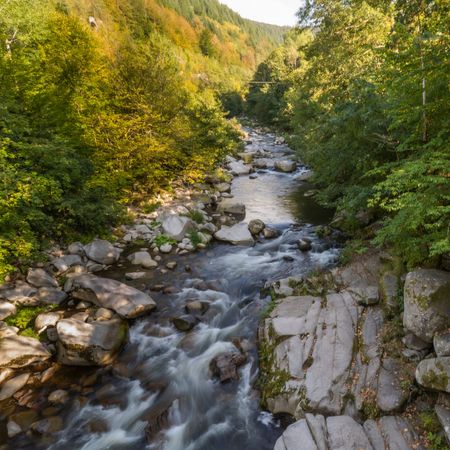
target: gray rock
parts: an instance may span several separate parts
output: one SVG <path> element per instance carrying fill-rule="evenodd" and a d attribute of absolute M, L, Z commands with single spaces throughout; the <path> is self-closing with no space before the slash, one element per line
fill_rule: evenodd
<path fill-rule="evenodd" d="M 262 220 L 256 219 L 250 221 L 248 226 L 249 230 L 252 235 L 257 236 L 265 229 L 265 224 Z"/>
<path fill-rule="evenodd" d="M 437 417 L 440 422 L 445 434 L 448 445 L 450 445 L 450 409 L 446 408 L 442 406 L 436 405 L 435 410 Z"/>
<path fill-rule="evenodd" d="M 310 180 L 313 176 L 314 174 L 312 170 L 308 170 L 300 174 L 296 177 L 297 180 L 302 181 L 306 181 Z"/>
<path fill-rule="evenodd" d="M 412 333 L 408 332 L 403 339 L 403 342 L 408 349 L 419 351 L 428 349 L 432 346 L 431 345 L 430 343 L 423 340 L 416 336 Z"/>
<path fill-rule="evenodd" d="M 402 367 L 397 361 L 391 358 L 386 358 L 383 363 L 379 373 L 377 397 L 377 404 L 381 411 L 385 413 L 399 412 L 407 400 L 410 392 L 401 388 L 401 381 Z"/>
<path fill-rule="evenodd" d="M 112 319 L 114 315 L 114 312 L 109 309 L 103 308 L 99 308 L 95 313 L 95 319 L 98 321 L 103 321 Z"/>
<path fill-rule="evenodd" d="M 38 315 L 35 320 L 34 327 L 37 332 L 41 333 L 49 327 L 55 327 L 58 321 L 62 319 L 64 314 L 61 312 L 50 312 L 48 313 L 43 313 Z"/>
<path fill-rule="evenodd" d="M 295 161 L 289 160 L 277 160 L 274 162 L 274 166 L 277 171 L 288 173 L 293 172 L 296 170 L 297 164 Z"/>
<path fill-rule="evenodd" d="M 244 164 L 243 162 L 234 160 L 228 164 L 228 166 L 231 172 L 235 175 L 246 175 L 250 173 L 252 169 L 251 165 Z"/>
<path fill-rule="evenodd" d="M 3 337 L 0 341 L 0 368 L 21 368 L 38 361 L 43 361 L 48 359 L 52 356 L 49 352 L 38 339 L 11 334 Z"/>
<path fill-rule="evenodd" d="M 420 269 L 408 274 L 406 278 L 404 292 L 404 324 L 405 328 L 413 333 L 424 341 L 431 343 L 435 334 L 447 330 L 450 326 L 450 273 L 442 271 L 429 269 Z"/>
<path fill-rule="evenodd" d="M 336 417 L 328 417 L 326 421 L 327 423 L 330 450 L 352 450 L 371 449 L 371 445 L 366 435 L 362 426 L 358 424 L 355 420 L 348 416 L 338 416 Z"/>
<path fill-rule="evenodd" d="M 69 254 L 83 256 L 84 254 L 85 253 L 83 244 L 79 242 L 75 242 L 75 243 L 70 244 L 67 250 Z"/>
<path fill-rule="evenodd" d="M 151 255 L 146 251 L 140 251 L 132 254 L 128 256 L 128 260 L 134 265 L 138 265 L 148 269 L 154 268 L 158 266 L 158 263 L 152 259 Z"/>
<path fill-rule="evenodd" d="M 111 243 L 105 240 L 95 240 L 84 247 L 85 252 L 88 258 L 93 261 L 102 265 L 109 265 L 113 264 L 119 260 L 120 254 L 120 250 L 112 245 Z"/>
<path fill-rule="evenodd" d="M 385 304 L 389 307 L 394 308 L 398 306 L 399 281 L 397 275 L 393 272 L 389 271 L 383 273 L 380 279 L 380 294 L 381 298 Z"/>
<path fill-rule="evenodd" d="M 416 368 L 416 379 L 419 384 L 426 388 L 450 393 L 450 357 L 441 357 L 439 358 L 434 358 L 422 360 Z"/>
<path fill-rule="evenodd" d="M 37 297 L 40 303 L 47 304 L 58 304 L 58 305 L 68 298 L 67 293 L 60 289 L 43 287 L 39 289 Z"/>
<path fill-rule="evenodd" d="M 146 276 L 146 272 L 131 272 L 125 274 L 126 279 L 131 280 L 137 280 L 142 278 Z"/>
<path fill-rule="evenodd" d="M 27 282 L 34 286 L 38 288 L 42 287 L 51 288 L 58 288 L 58 283 L 54 277 L 53 277 L 44 270 L 39 268 L 35 269 L 29 269 L 27 276 Z"/>
<path fill-rule="evenodd" d="M 231 185 L 228 183 L 220 183 L 216 185 L 215 184 L 215 189 L 220 193 L 230 192 L 231 190 Z"/>
<path fill-rule="evenodd" d="M 51 261 L 51 265 L 53 266 L 57 273 L 61 274 L 69 270 L 71 267 L 79 265 L 83 266 L 83 261 L 80 255 L 75 254 L 72 254 L 57 258 L 56 258 Z"/>
<path fill-rule="evenodd" d="M 30 373 L 25 373 L 13 378 L 12 378 L 7 381 L 1 386 L 0 393 L 0 401 L 2 401 L 13 396 L 14 394 L 25 386 L 30 376 Z"/>
<path fill-rule="evenodd" d="M 349 291 L 354 295 L 358 303 L 362 305 L 369 306 L 377 304 L 379 301 L 379 295 L 378 286 L 353 286 L 349 287 Z"/>
<path fill-rule="evenodd" d="M 168 254 L 172 251 L 173 247 L 171 244 L 166 243 L 161 246 L 159 250 L 162 252 L 160 253 Z"/>
<path fill-rule="evenodd" d="M 35 301 L 36 302 L 37 289 L 24 282 L 18 281 L 14 287 L 7 287 L 0 290 L 0 296 L 13 303 L 22 304 Z"/>
<path fill-rule="evenodd" d="M 223 200 L 219 205 L 219 211 L 222 213 L 233 216 L 234 217 L 238 220 L 243 220 L 245 217 L 246 213 L 246 209 L 245 204 L 233 202 L 235 201 L 228 199 L 227 200 Z"/>
<path fill-rule="evenodd" d="M 242 366 L 247 360 L 246 356 L 237 351 L 233 352 L 223 353 L 218 355 L 211 361 L 210 366 L 211 372 L 220 379 L 221 383 L 239 379 L 238 370 L 237 372 L 238 367 Z"/>
<path fill-rule="evenodd" d="M 13 315 L 17 312 L 16 306 L 11 303 L 4 301 L 0 301 L 0 320 L 3 320 Z"/>
<path fill-rule="evenodd" d="M 150 296 L 132 287 L 114 280 L 97 277 L 93 275 L 82 275 L 73 279 L 73 289 L 72 296 L 77 299 L 84 300 L 95 304 L 98 306 L 113 310 L 122 317 L 130 319 L 138 317 L 151 312 L 156 308 L 156 304 Z"/>
<path fill-rule="evenodd" d="M 307 421 L 303 419 L 291 425 L 285 430 L 283 434 L 278 440 L 275 445 L 274 450 L 318 450 L 318 446 L 317 446 L 308 426 Z"/>
<path fill-rule="evenodd" d="M 213 236 L 218 240 L 228 242 L 235 245 L 254 245 L 254 240 L 250 232 L 246 223 L 240 223 L 230 227 L 224 226 L 217 232 Z"/>
<path fill-rule="evenodd" d="M 119 319 L 87 323 L 70 318 L 59 321 L 57 325 L 58 338 L 57 347 L 58 355 L 57 353 L 58 360 L 61 364 L 80 366 L 92 365 L 101 366 L 110 364 L 114 359 L 127 338 L 127 323 Z"/>
<path fill-rule="evenodd" d="M 163 220 L 162 225 L 163 233 L 173 239 L 177 241 L 182 241 L 183 239 L 189 231 L 195 230 L 195 225 L 193 221 L 187 217 L 176 215 L 169 215 Z"/>
<path fill-rule="evenodd" d="M 450 356 L 450 333 L 446 333 L 446 334 L 439 335 L 435 335 L 433 343 L 434 343 L 434 348 L 436 353 L 438 357 Z"/>

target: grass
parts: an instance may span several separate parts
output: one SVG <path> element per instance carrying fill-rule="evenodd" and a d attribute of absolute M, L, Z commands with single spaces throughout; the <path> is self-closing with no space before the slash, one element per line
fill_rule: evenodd
<path fill-rule="evenodd" d="M 39 339 L 39 335 L 35 332 L 34 327 L 34 322 L 37 316 L 42 313 L 49 312 L 55 309 L 59 305 L 49 304 L 51 305 L 37 306 L 28 306 L 18 307 L 16 314 L 5 319 L 6 325 L 13 326 L 19 328 L 19 334 L 23 336 L 31 337 Z"/>
<path fill-rule="evenodd" d="M 193 246 L 197 249 L 198 245 L 202 243 L 202 240 L 198 232 L 196 231 L 190 231 L 187 236 L 191 241 Z"/>
<path fill-rule="evenodd" d="M 189 212 L 189 217 L 194 221 L 199 224 L 203 224 L 205 220 L 204 217 L 204 216 L 201 211 L 197 210 L 193 210 Z"/>
<path fill-rule="evenodd" d="M 160 247 L 167 244 L 173 245 L 176 244 L 176 240 L 166 235 L 162 234 L 159 235 L 154 238 L 154 243 L 159 247 Z"/>
<path fill-rule="evenodd" d="M 159 208 L 161 207 L 162 203 L 158 201 L 154 202 L 149 202 L 142 205 L 142 207 L 141 207 L 144 214 L 150 214 L 154 212 Z"/>

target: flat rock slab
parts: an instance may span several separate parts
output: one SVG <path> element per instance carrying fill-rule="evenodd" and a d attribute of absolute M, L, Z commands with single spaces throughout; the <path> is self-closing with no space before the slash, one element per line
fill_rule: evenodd
<path fill-rule="evenodd" d="M 19 368 L 24 367 L 34 362 L 47 360 L 51 357 L 50 353 L 39 340 L 32 338 L 12 334 L 0 339 L 0 368 Z"/>
<path fill-rule="evenodd" d="M 73 278 L 73 289 L 72 296 L 78 299 L 84 300 L 114 311 L 122 317 L 132 319 L 149 313 L 156 308 L 156 304 L 150 296 L 132 287 L 114 280 L 97 277 L 93 275 L 88 274 Z"/>
<path fill-rule="evenodd" d="M 325 418 L 320 415 L 307 415 L 305 419 L 300 420 L 289 426 L 275 444 L 274 450 L 397 450 L 426 450 L 418 442 L 418 437 L 410 423 L 401 417 L 390 416 L 384 417 L 377 421 L 371 420 L 365 422 L 362 426 L 349 416 L 336 416 Z"/>
<path fill-rule="evenodd" d="M 0 393 L 0 402 L 12 396 L 24 386 L 25 386 L 30 376 L 30 373 L 24 373 L 7 381 L 1 386 Z"/>
<path fill-rule="evenodd" d="M 58 283 L 55 278 L 48 273 L 44 270 L 40 268 L 35 269 L 29 269 L 27 277 L 27 282 L 32 285 L 38 288 L 42 287 L 53 288 L 58 288 Z"/>
<path fill-rule="evenodd" d="M 240 223 L 233 226 L 224 226 L 218 231 L 213 236 L 218 240 L 228 242 L 234 245 L 254 245 L 254 240 L 248 228 L 248 223 Z"/>
<path fill-rule="evenodd" d="M 126 340 L 128 328 L 126 322 L 116 318 L 111 320 L 87 323 L 80 320 L 72 319 L 64 319 L 58 322 L 57 326 L 58 340 L 57 344 L 58 356 L 58 361 L 63 364 L 79 366 L 94 365 L 103 366 L 111 363 Z"/>

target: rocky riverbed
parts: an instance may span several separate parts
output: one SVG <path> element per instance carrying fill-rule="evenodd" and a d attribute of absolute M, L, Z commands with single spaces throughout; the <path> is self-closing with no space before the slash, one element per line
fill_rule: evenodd
<path fill-rule="evenodd" d="M 176 189 L 173 195 L 160 198 L 152 213 L 137 213 L 134 223 L 115 230 L 115 240 L 74 243 L 67 248 L 51 248 L 48 260 L 0 288 L 0 449 L 113 449 L 216 450 L 392 449 L 432 448 L 449 422 L 448 396 L 449 354 L 449 273 L 423 269 L 406 274 L 399 270 L 394 258 L 384 252 L 361 256 L 345 267 L 336 268 L 340 234 L 327 226 L 333 213 L 316 205 L 314 187 L 308 181 L 312 172 L 297 162 L 283 140 L 265 131 L 249 129 L 244 153 L 228 158 L 224 167 L 208 177 L 204 184 Z M 426 435 L 420 416 L 436 411 L 439 422 L 431 437 Z M 401 297 L 405 302 L 404 312 L 399 308 Z"/>

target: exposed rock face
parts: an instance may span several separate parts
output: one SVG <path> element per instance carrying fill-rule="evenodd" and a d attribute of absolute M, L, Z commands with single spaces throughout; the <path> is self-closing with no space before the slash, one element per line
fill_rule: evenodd
<path fill-rule="evenodd" d="M 230 199 L 226 199 L 228 200 L 223 200 L 219 205 L 219 211 L 225 214 L 226 214 L 230 215 L 234 217 L 238 220 L 243 220 L 245 217 L 246 213 L 246 209 L 245 205 L 241 203 L 237 203 Z"/>
<path fill-rule="evenodd" d="M 296 170 L 297 164 L 295 161 L 289 160 L 276 160 L 274 164 L 275 169 L 282 172 L 288 173 L 293 172 Z"/>
<path fill-rule="evenodd" d="M 450 273 L 442 271 L 429 269 L 421 269 L 409 273 L 406 278 L 404 293 L 404 327 L 426 342 L 431 343 L 435 334 L 444 331 L 450 327 Z"/>
<path fill-rule="evenodd" d="M 118 261 L 120 254 L 120 250 L 112 245 L 111 243 L 105 240 L 95 240 L 84 247 L 85 252 L 87 256 L 90 260 L 94 261 L 100 264 L 110 265 Z"/>
<path fill-rule="evenodd" d="M 127 335 L 127 326 L 125 322 L 117 318 L 107 321 L 103 321 L 87 323 L 80 320 L 72 319 L 64 319 L 58 322 L 57 326 L 58 340 L 57 344 L 58 356 L 58 361 L 63 364 L 79 366 L 96 365 L 100 366 L 110 364 L 113 360 L 124 343 Z"/>
<path fill-rule="evenodd" d="M 45 270 L 38 268 L 34 269 L 30 269 L 27 276 L 27 282 L 34 286 L 38 288 L 43 287 L 50 288 L 54 288 L 58 287 L 57 281 L 49 274 Z"/>
<path fill-rule="evenodd" d="M 188 232 L 194 230 L 195 226 L 192 220 L 187 217 L 175 215 L 170 215 L 163 220 L 162 225 L 163 233 L 168 236 L 178 241 L 182 241 Z"/>
<path fill-rule="evenodd" d="M 420 362 L 416 369 L 416 379 L 419 384 L 426 388 L 450 393 L 450 357 L 439 357 L 437 358 L 425 359 Z"/>
<path fill-rule="evenodd" d="M 1 339 L 0 340 L 0 368 L 19 368 L 24 367 L 37 361 L 43 361 L 51 357 L 50 353 L 39 340 L 33 338 L 16 335 L 11 333 Z"/>
<path fill-rule="evenodd" d="M 377 421 L 371 420 L 366 421 L 363 426 L 359 424 L 349 416 L 338 416 L 326 418 L 320 415 L 307 414 L 305 418 L 288 427 L 275 445 L 274 450 L 390 450 L 395 449 L 402 450 L 425 449 L 417 443 L 418 437 L 411 424 L 402 418 L 392 416 L 384 417 Z"/>
<path fill-rule="evenodd" d="M 73 278 L 73 288 L 72 297 L 79 299 L 84 300 L 114 311 L 122 317 L 130 319 L 149 313 L 156 308 L 156 304 L 150 296 L 132 287 L 114 280 L 97 277 L 93 275 L 88 274 Z"/>
<path fill-rule="evenodd" d="M 228 242 L 235 245 L 250 245 L 254 244 L 254 240 L 248 228 L 248 224 L 244 223 L 240 223 L 230 227 L 224 226 L 217 232 L 213 236 L 218 240 Z"/>
<path fill-rule="evenodd" d="M 450 356 L 450 333 L 445 333 L 447 334 L 437 335 L 434 338 L 434 348 L 436 353 L 438 357 Z"/>

